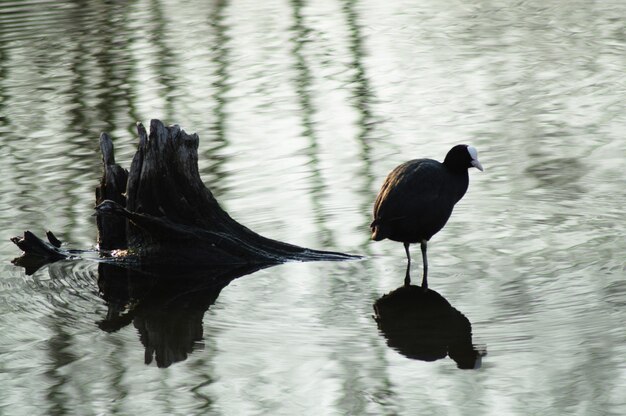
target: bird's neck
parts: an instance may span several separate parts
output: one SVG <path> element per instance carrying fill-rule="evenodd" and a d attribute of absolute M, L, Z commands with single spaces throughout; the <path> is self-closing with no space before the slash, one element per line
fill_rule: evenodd
<path fill-rule="evenodd" d="M 450 173 L 457 175 L 463 175 L 468 176 L 468 168 L 463 166 L 459 166 L 459 165 L 455 163 L 451 163 L 446 157 L 446 160 L 444 160 L 443 164 Z"/>
<path fill-rule="evenodd" d="M 442 164 L 452 173 L 457 174 L 463 174 L 463 173 L 467 174 L 467 162 L 457 153 L 459 152 L 450 151 L 446 156 Z"/>

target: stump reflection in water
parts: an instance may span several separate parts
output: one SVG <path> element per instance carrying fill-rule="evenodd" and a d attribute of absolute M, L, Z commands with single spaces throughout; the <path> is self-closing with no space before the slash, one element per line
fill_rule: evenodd
<path fill-rule="evenodd" d="M 256 266 L 209 268 L 202 270 L 163 270 L 155 271 L 124 268 L 102 262 L 98 269 L 98 284 L 101 296 L 107 303 L 108 310 L 106 318 L 97 324 L 105 332 L 114 332 L 132 323 L 139 333 L 140 339 L 145 349 L 145 363 L 150 365 L 154 359 L 158 367 L 165 368 L 177 362 L 184 361 L 203 338 L 203 318 L 205 313 L 215 302 L 223 288 L 236 278 L 259 270 L 261 267 Z"/>

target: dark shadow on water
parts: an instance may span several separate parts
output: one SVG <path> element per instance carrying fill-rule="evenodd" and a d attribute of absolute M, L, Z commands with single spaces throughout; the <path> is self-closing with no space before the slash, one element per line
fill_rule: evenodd
<path fill-rule="evenodd" d="M 236 278 L 255 272 L 264 267 L 252 265 L 196 270 L 134 270 L 103 263 L 98 267 L 98 285 L 101 297 L 106 301 L 108 309 L 106 317 L 98 323 L 99 328 L 107 332 L 114 332 L 132 323 L 137 330 L 145 350 L 145 363 L 150 364 L 155 360 L 158 367 L 165 368 L 177 362 L 184 361 L 188 356 L 203 340 L 203 318 L 206 311 L 214 304 L 223 288 Z"/>
<path fill-rule="evenodd" d="M 433 290 L 411 285 L 401 287 L 379 298 L 374 304 L 375 318 L 381 333 L 387 340 L 387 345 L 408 358 L 431 362 L 444 358 L 448 356 L 456 362 L 458 369 L 478 369 L 481 365 L 481 359 L 486 353 L 484 348 L 479 348 L 472 344 L 472 331 L 470 321 L 450 304 L 443 296 Z"/>
<path fill-rule="evenodd" d="M 151 364 L 154 360 L 159 368 L 166 368 L 175 363 L 186 360 L 196 347 L 203 345 L 203 319 L 206 312 L 216 301 L 222 289 L 229 285 L 236 278 L 253 273 L 270 265 L 259 264 L 202 268 L 159 267 L 158 269 L 140 268 L 107 263 L 99 263 L 96 277 L 93 269 L 85 273 L 84 265 L 89 262 L 70 260 L 61 260 L 32 255 L 24 255 L 13 260 L 14 264 L 24 268 L 27 275 L 32 275 L 42 267 L 56 265 L 61 267 L 51 267 L 49 271 L 51 277 L 58 281 L 85 281 L 86 275 L 91 275 L 86 281 L 97 281 L 99 296 L 106 302 L 107 312 L 105 317 L 97 322 L 97 326 L 103 331 L 112 333 L 132 324 L 137 331 L 145 350 L 145 364 Z M 88 290 L 78 284 L 79 290 Z"/>

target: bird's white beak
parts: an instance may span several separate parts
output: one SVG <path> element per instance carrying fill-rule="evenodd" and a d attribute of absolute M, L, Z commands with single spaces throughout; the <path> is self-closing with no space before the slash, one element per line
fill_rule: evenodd
<path fill-rule="evenodd" d="M 471 165 L 476 168 L 480 170 L 480 171 L 484 171 L 484 169 L 480 162 L 476 159 L 474 159 L 471 161 Z"/>

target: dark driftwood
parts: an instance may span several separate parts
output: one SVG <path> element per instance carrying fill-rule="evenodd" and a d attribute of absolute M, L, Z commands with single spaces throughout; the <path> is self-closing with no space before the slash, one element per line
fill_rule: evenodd
<path fill-rule="evenodd" d="M 69 257 L 70 253 L 60 249 L 61 243 L 52 232 L 47 231 L 48 242 L 42 240 L 29 231 L 26 231 L 23 237 L 14 237 L 10 240 L 17 245 L 21 249 L 25 252 L 29 253 L 34 256 L 48 258 L 52 260 L 57 260 Z"/>
<path fill-rule="evenodd" d="M 105 132 L 99 137 L 103 160 L 103 177 L 96 191 L 96 206 L 99 248 L 107 253 L 115 249 L 125 250 L 123 257 L 144 264 L 170 264 L 196 266 L 211 265 L 274 264 L 290 261 L 337 260 L 355 259 L 359 257 L 341 253 L 308 249 L 264 237 L 252 231 L 231 218 L 220 206 L 210 191 L 204 185 L 199 175 L 197 150 L 199 142 L 197 134 L 188 135 L 176 125 L 166 127 L 158 120 L 151 120 L 149 135 L 141 123 L 137 124 L 139 139 L 138 148 L 128 172 L 115 162 L 113 142 Z M 52 261 L 66 257 L 69 253 L 60 249 L 54 244 L 44 242 L 30 233 L 25 233 L 25 237 L 12 239 L 25 253 L 48 258 Z"/>
<path fill-rule="evenodd" d="M 113 187 L 120 193 L 119 178 L 125 176 L 120 169 L 108 169 L 114 162 L 112 154 L 113 146 L 109 137 L 104 134 L 101 138 L 101 148 L 106 151 L 103 155 L 107 169 L 99 194 L 107 197 L 112 194 L 118 199 L 102 201 L 96 209 L 100 216 L 109 216 L 127 219 L 126 236 L 127 248 L 144 261 L 151 263 L 181 263 L 214 265 L 223 264 L 276 263 L 292 260 L 306 261 L 313 260 L 345 260 L 353 257 L 340 253 L 311 250 L 263 237 L 235 221 L 224 211 L 199 176 L 197 151 L 200 138 L 195 134 L 189 135 L 177 125 L 166 127 L 158 120 L 151 120 L 149 136 L 142 124 L 138 123 L 139 144 L 128 174 L 125 207 L 122 196 L 108 190 Z M 109 228 L 100 228 L 100 235 L 110 235 Z M 115 232 L 120 232 L 115 224 Z"/>
<path fill-rule="evenodd" d="M 127 186 L 128 176 L 128 171 L 115 163 L 114 150 L 112 140 L 106 133 L 102 133 L 100 137 L 100 148 L 102 153 L 103 165 L 103 174 L 99 185 L 96 189 L 96 206 L 106 200 L 114 202 L 122 206 L 126 206 L 126 198 L 125 194 Z M 97 216 L 98 242 L 100 249 L 106 250 L 123 249 L 127 248 L 126 235 L 126 222 L 124 218 L 116 216 Z"/>
<path fill-rule="evenodd" d="M 23 237 L 14 237 L 10 240 L 17 245 L 25 254 L 18 258 L 13 260 L 13 263 L 24 268 L 27 275 L 31 275 L 44 265 L 63 259 L 69 258 L 73 256 L 72 252 L 60 248 L 62 244 L 50 230 L 46 234 L 49 242 L 44 241 L 29 231 L 25 231 Z"/>

